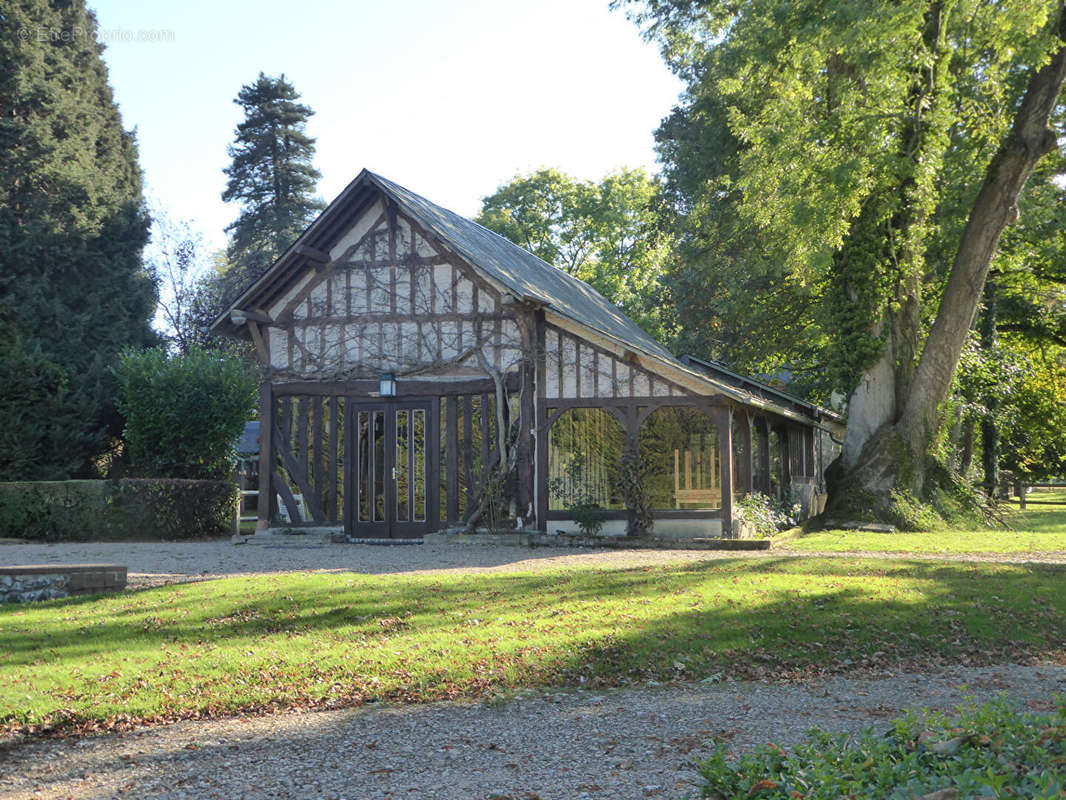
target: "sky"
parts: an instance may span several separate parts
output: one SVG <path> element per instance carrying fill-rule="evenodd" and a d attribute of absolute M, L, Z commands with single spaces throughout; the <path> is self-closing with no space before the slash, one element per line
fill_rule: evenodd
<path fill-rule="evenodd" d="M 477 213 L 481 199 L 516 174 L 551 165 L 584 179 L 598 179 L 616 168 L 641 166 L 656 171 L 653 130 L 676 102 L 682 86 L 622 12 L 608 9 L 608 0 L 418 0 L 290 3 L 223 0 L 163 3 L 140 0 L 88 0 L 96 13 L 111 83 L 126 127 L 137 129 L 147 194 L 175 220 L 190 220 L 212 249 L 224 246 L 224 227 L 238 214 L 236 205 L 221 203 L 228 144 L 242 115 L 232 98 L 261 71 L 273 76 L 284 73 L 315 112 L 307 132 L 317 139 L 316 167 L 322 172 L 319 195 L 329 202 L 365 166 L 465 216 Z"/>

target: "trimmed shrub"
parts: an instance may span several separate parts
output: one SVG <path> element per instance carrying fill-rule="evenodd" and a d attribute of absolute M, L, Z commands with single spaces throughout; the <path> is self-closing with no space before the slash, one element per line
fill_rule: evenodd
<path fill-rule="evenodd" d="M 117 406 L 126 419 L 124 434 L 133 474 L 153 478 L 214 479 L 227 477 L 232 469 L 235 443 L 256 405 L 256 387 L 240 359 L 212 351 L 195 349 L 183 354 L 169 354 L 161 348 L 137 352 L 132 350 L 124 354 L 117 372 L 121 390 Z"/>
<path fill-rule="evenodd" d="M 164 479 L 124 479 L 116 481 L 73 481 L 0 484 L 0 537 L 44 541 L 193 539 L 222 535 L 229 532 L 237 496 L 236 486 L 229 481 Z"/>
<path fill-rule="evenodd" d="M 911 714 L 894 722 L 887 733 L 880 735 L 871 730 L 856 738 L 813 730 L 791 755 L 771 743 L 731 761 L 724 745 L 699 765 L 704 782 L 701 796 L 718 800 L 733 798 L 832 800 L 848 797 L 905 800 L 948 797 L 963 800 L 982 798 L 1022 797 L 1049 800 L 1066 793 L 1066 703 L 1060 697 L 1057 710 L 1049 715 L 1018 712 L 1006 700 L 961 710 L 957 716 L 933 712 Z"/>

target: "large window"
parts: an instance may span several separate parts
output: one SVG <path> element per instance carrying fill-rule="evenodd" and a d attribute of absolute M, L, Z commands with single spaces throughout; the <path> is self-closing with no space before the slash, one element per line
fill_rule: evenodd
<path fill-rule="evenodd" d="M 688 407 L 663 407 L 652 412 L 641 427 L 639 445 L 644 470 L 643 481 L 644 489 L 653 510 L 698 510 L 717 509 L 721 507 L 721 483 L 718 430 L 714 421 L 704 410 Z"/>
<path fill-rule="evenodd" d="M 577 504 L 594 504 L 604 509 L 617 510 L 624 509 L 625 505 L 617 486 L 618 470 L 625 443 L 625 432 L 620 422 L 608 412 L 599 408 L 579 408 L 566 411 L 553 423 L 549 433 L 548 462 L 548 481 L 549 509 L 554 511 L 565 510 Z"/>

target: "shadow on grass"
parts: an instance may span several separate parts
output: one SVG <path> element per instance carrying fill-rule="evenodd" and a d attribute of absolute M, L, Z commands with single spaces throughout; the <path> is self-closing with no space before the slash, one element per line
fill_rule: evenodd
<path fill-rule="evenodd" d="M 41 721 L 58 712 L 67 725 L 124 713 L 178 715 L 191 709 L 225 714 L 258 707 L 352 705 L 373 698 L 410 701 L 483 696 L 505 688 L 558 685 L 616 685 L 645 680 L 698 679 L 717 674 L 772 678 L 861 665 L 896 665 L 911 659 L 968 659 L 975 663 L 1017 660 L 1023 653 L 1062 658 L 1066 632 L 1066 567 L 785 557 L 697 562 L 664 566 L 454 575 L 369 576 L 348 574 L 293 574 L 195 583 L 97 599 L 75 598 L 0 612 L 0 697 L 7 707 L 0 723 Z M 50 696 L 33 707 L 17 684 Z M 330 686 L 341 686 L 338 697 L 329 696 Z"/>
<path fill-rule="evenodd" d="M 233 643 L 267 637 L 309 637 L 337 631 L 378 640 L 414 634 L 434 636 L 444 631 L 484 630 L 484 620 L 505 615 L 552 624 L 574 618 L 587 627 L 617 626 L 613 636 L 638 636 L 627 647 L 646 652 L 639 639 L 651 640 L 667 654 L 702 646 L 699 640 L 710 636 L 716 650 L 746 641 L 771 643 L 791 651 L 790 643 L 816 635 L 841 634 L 861 624 L 861 640 L 931 631 L 950 621 L 952 630 L 961 624 L 989 643 L 1015 638 L 1066 641 L 1066 594 L 1059 590 L 1066 568 L 1059 566 L 1027 566 L 784 557 L 728 560 L 606 570 L 566 570 L 530 573 L 372 577 L 352 574 L 286 575 L 231 579 L 148 590 L 129 595 L 80 597 L 0 611 L 0 669 L 28 664 L 50 652 L 68 659 L 126 649 L 157 650 L 164 644 Z M 581 626 L 570 635 L 581 637 Z"/>

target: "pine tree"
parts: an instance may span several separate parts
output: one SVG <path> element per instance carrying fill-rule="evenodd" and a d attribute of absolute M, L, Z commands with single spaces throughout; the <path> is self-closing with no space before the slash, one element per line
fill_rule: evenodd
<path fill-rule="evenodd" d="M 0 332 L 0 381 L 7 385 L 0 395 L 0 416 L 5 424 L 0 480 L 68 477 L 92 474 L 95 462 L 120 432 L 122 420 L 113 407 L 116 386 L 111 370 L 123 348 L 151 344 L 156 340 L 150 328 L 156 298 L 155 285 L 142 269 L 141 254 L 148 232 L 134 135 L 123 129 L 96 38 L 96 22 L 83 1 L 12 0 L 4 5 L 0 39 Z"/>
<path fill-rule="evenodd" d="M 236 139 L 228 151 L 233 163 L 224 170 L 229 180 L 221 198 L 227 202 L 240 202 L 242 210 L 238 218 L 226 229 L 231 237 L 227 252 L 234 287 L 260 274 L 295 240 L 325 204 L 313 196 L 320 174 L 312 165 L 316 141 L 305 133 L 306 122 L 314 112 L 309 106 L 298 103 L 300 96 L 283 75 L 275 78 L 260 73 L 255 83 L 243 86 L 234 102 L 242 108 L 245 118 L 236 128 Z"/>

